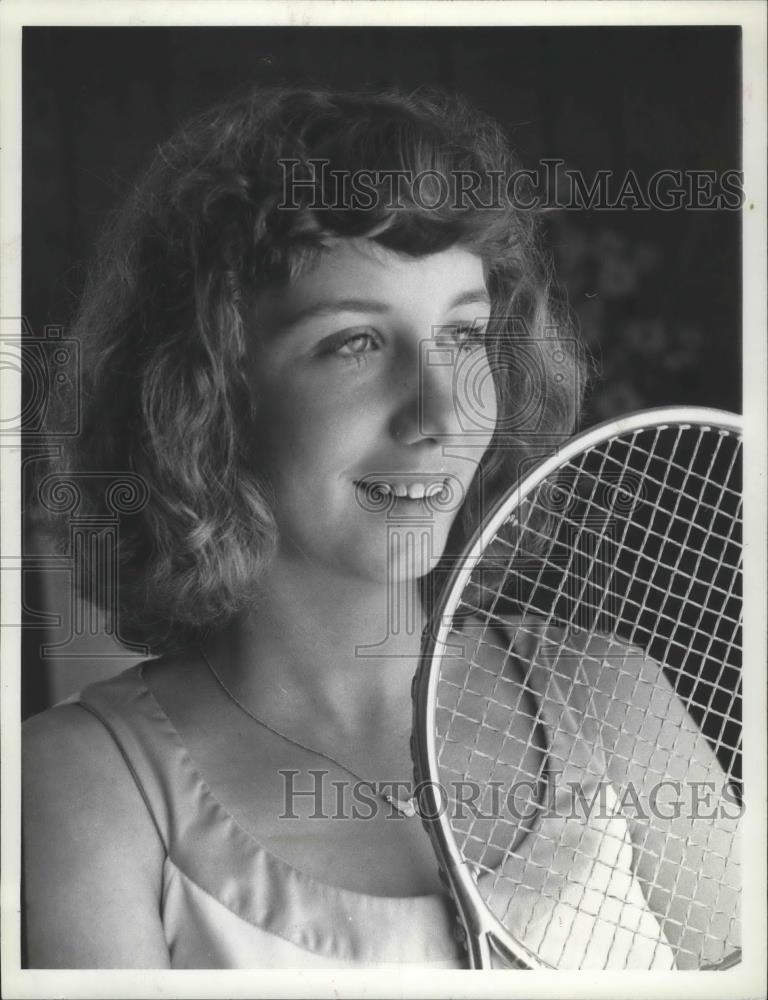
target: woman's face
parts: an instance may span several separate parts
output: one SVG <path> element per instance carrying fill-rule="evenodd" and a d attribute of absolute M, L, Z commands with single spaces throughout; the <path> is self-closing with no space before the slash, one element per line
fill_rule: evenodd
<path fill-rule="evenodd" d="M 496 417 L 496 396 L 482 338 L 490 309 L 481 259 L 458 247 L 417 259 L 400 256 L 364 239 L 334 241 L 309 270 L 285 287 L 261 293 L 255 305 L 252 375 L 257 408 L 255 462 L 271 488 L 279 534 L 278 558 L 297 561 L 348 577 L 379 581 L 427 574 L 443 551 L 448 531 L 491 438 Z"/>

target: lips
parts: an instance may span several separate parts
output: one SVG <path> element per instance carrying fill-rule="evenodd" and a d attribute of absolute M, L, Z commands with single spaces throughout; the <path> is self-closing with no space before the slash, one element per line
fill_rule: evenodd
<path fill-rule="evenodd" d="M 447 494 L 448 484 L 445 478 L 425 478 L 421 480 L 411 479 L 406 480 L 394 477 L 389 478 L 367 477 L 363 480 L 357 481 L 355 485 L 362 488 L 373 498 L 384 498 L 391 497 L 400 500 L 422 501 L 428 499 L 442 497 Z"/>
<path fill-rule="evenodd" d="M 399 498 L 407 498 L 413 500 L 420 500 L 441 494 L 445 488 L 445 480 L 429 483 L 418 482 L 406 483 L 377 482 L 370 487 L 377 490 L 384 495 L 393 495 Z"/>

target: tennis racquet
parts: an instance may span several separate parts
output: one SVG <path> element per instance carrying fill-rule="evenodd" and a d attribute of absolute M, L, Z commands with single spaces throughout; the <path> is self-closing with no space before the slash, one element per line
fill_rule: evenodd
<path fill-rule="evenodd" d="M 734 415 L 710 409 L 670 408 L 637 413 L 586 431 L 522 477 L 488 514 L 445 585 L 427 630 L 414 686 L 413 753 L 418 807 L 454 902 L 471 966 L 571 969 L 723 969 L 740 961 L 738 826 L 743 806 L 741 780 L 741 421 Z"/>

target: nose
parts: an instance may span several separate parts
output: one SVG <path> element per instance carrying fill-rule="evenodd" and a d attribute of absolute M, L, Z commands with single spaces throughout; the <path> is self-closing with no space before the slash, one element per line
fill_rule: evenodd
<path fill-rule="evenodd" d="M 403 359 L 397 375 L 397 404 L 392 420 L 392 434 L 399 442 L 408 445 L 426 444 L 439 445 L 448 437 L 461 432 L 457 416 L 454 379 L 454 361 L 450 356 L 450 350 L 435 349 L 423 344 L 418 356 Z"/>

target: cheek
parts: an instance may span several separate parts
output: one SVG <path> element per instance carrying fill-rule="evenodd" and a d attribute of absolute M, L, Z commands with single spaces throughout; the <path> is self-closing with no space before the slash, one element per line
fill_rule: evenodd
<path fill-rule="evenodd" d="M 354 405 L 333 392 L 310 397 L 292 389 L 262 408 L 259 434 L 259 464 L 276 488 L 308 493 L 317 497 L 319 491 L 328 491 L 332 484 L 359 470 L 355 465 L 365 453 L 366 444 L 375 432 L 372 428 L 373 416 L 368 408 Z"/>
<path fill-rule="evenodd" d="M 487 447 L 493 436 L 499 414 L 499 404 L 496 383 L 490 363 L 484 352 L 477 352 L 468 356 L 456 371 L 454 387 L 455 403 L 458 419 L 461 429 L 474 444 Z"/>

